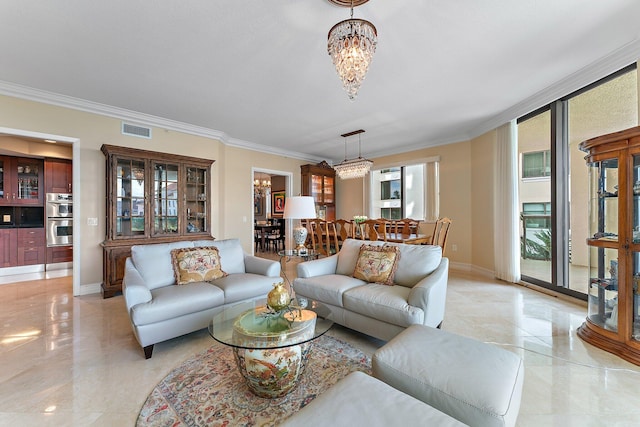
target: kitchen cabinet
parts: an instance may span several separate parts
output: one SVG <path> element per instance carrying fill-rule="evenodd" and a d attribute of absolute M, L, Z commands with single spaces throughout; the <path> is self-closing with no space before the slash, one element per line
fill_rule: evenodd
<path fill-rule="evenodd" d="M 46 248 L 46 264 L 51 264 L 65 262 L 73 262 L 73 246 L 53 246 Z"/>
<path fill-rule="evenodd" d="M 120 292 L 124 273 L 124 266 L 132 245 L 138 245 L 210 238 L 210 185 L 212 160 L 203 159 L 109 145 L 102 145 L 106 161 L 106 237 L 103 243 L 103 276 L 102 293 L 105 298 Z"/>
<path fill-rule="evenodd" d="M 4 156 L 0 156 L 0 205 L 43 205 L 43 160 L 37 159 Z"/>
<path fill-rule="evenodd" d="M 45 263 L 45 232 L 44 228 L 17 228 L 17 265 L 22 266 L 26 265 L 43 264 Z"/>
<path fill-rule="evenodd" d="M 335 170 L 326 162 L 324 161 L 315 165 L 309 164 L 301 166 L 302 192 L 302 196 L 313 196 L 315 201 L 317 217 L 323 219 L 330 221 L 335 220 L 335 214 L 336 210 L 335 201 Z"/>
<path fill-rule="evenodd" d="M 589 171 L 589 237 L 586 243 L 589 250 L 589 261 L 588 306 L 586 320 L 578 330 L 578 336 L 589 343 L 619 356 L 640 366 L 640 126 L 627 130 L 594 138 L 580 143 L 579 148 L 587 153 L 586 159 Z"/>
<path fill-rule="evenodd" d="M 72 193 L 72 160 L 53 158 L 47 158 L 44 160 L 45 178 L 45 193 Z"/>
<path fill-rule="evenodd" d="M 17 229 L 13 228 L 9 229 L 0 229 L 0 267 L 11 267 L 17 265 Z"/>

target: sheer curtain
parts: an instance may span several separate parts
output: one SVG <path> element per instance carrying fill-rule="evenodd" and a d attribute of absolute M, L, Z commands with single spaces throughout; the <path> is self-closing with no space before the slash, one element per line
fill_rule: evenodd
<path fill-rule="evenodd" d="M 510 282 L 516 282 L 520 280 L 520 248 L 519 235 L 518 182 L 517 137 L 517 125 L 515 120 L 497 128 L 496 172 L 494 179 L 494 236 L 495 277 Z"/>

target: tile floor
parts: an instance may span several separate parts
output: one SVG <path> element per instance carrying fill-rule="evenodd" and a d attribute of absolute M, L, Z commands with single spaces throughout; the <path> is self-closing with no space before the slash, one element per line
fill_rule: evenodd
<path fill-rule="evenodd" d="M 131 332 L 121 295 L 104 301 L 99 295 L 72 297 L 71 276 L 0 284 L 0 426 L 134 426 L 140 407 L 150 391 L 172 368 L 191 356 L 208 348 L 213 343 L 205 330 L 156 345 L 152 359 L 146 361 Z M 586 311 L 584 304 L 550 296 L 525 287 L 498 282 L 469 274 L 451 271 L 446 314 L 443 329 L 499 345 L 524 357 L 525 371 L 524 390 L 518 426 L 640 426 L 640 368 L 582 342 L 576 335 L 576 328 L 583 322 Z M 384 343 L 335 325 L 329 333 L 349 341 L 369 354 Z M 285 264 L 290 278 L 295 274 L 295 261 Z"/>

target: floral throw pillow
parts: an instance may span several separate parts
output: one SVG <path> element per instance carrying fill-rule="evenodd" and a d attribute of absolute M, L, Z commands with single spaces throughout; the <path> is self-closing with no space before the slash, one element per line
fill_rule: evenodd
<path fill-rule="evenodd" d="M 228 276 L 221 268 L 219 253 L 217 247 L 193 247 L 191 248 L 185 248 L 175 249 L 171 251 L 171 255 L 175 278 L 178 285 L 182 285 L 193 282 L 209 281 Z"/>
<path fill-rule="evenodd" d="M 353 277 L 369 282 L 390 285 L 394 285 L 393 280 L 397 265 L 400 255 L 399 248 L 395 246 L 383 246 L 361 245 L 359 254 L 354 271 Z"/>

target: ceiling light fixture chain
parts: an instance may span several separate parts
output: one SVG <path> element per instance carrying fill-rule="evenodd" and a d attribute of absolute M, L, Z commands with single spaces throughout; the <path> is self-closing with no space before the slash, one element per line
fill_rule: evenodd
<path fill-rule="evenodd" d="M 328 33 L 328 52 L 350 100 L 354 101 L 357 96 L 360 86 L 366 75 L 376 49 L 377 41 L 377 30 L 371 22 L 361 19 L 353 19 L 354 2 L 352 0 L 350 5 L 351 9 L 351 17 L 334 25 Z M 344 5 L 331 0 L 335 4 Z"/>

